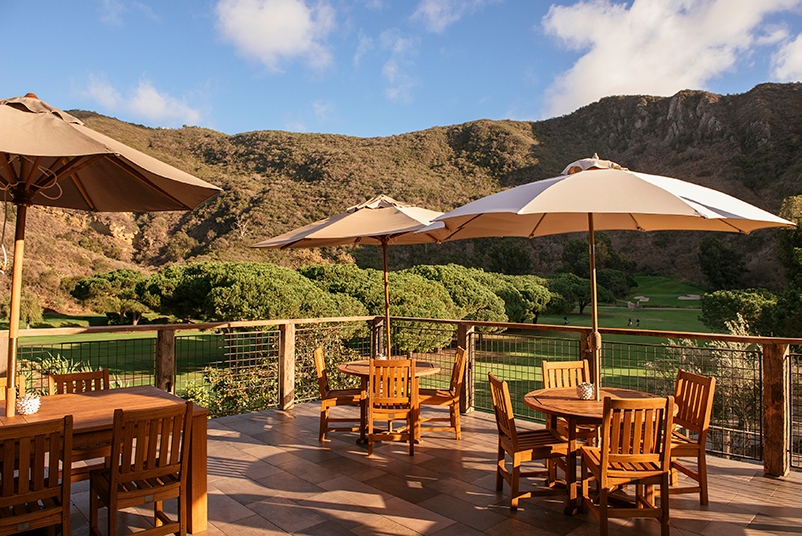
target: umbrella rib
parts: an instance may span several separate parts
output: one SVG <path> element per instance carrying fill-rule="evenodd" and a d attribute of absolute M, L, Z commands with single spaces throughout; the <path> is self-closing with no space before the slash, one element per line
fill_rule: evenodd
<path fill-rule="evenodd" d="M 97 210 L 97 208 L 90 197 L 78 175 L 76 171 L 71 176 L 73 183 L 76 187 L 79 192 L 86 203 L 90 208 L 90 210 L 95 211 Z"/>
<path fill-rule="evenodd" d="M 444 241 L 451 239 L 454 235 L 460 231 L 467 225 L 473 221 L 481 216 L 481 214 L 476 214 L 467 221 L 462 224 L 459 226 L 450 234 L 446 237 L 441 240 Z"/>
<path fill-rule="evenodd" d="M 42 158 L 42 156 L 38 156 L 35 160 L 28 176 L 25 180 L 25 189 L 27 189 L 34 179 L 36 172 L 39 168 Z"/>
<path fill-rule="evenodd" d="M 169 193 L 156 185 L 137 170 L 124 162 L 119 158 L 109 158 L 109 161 L 115 164 L 129 173 L 138 179 L 143 183 L 165 196 L 167 198 L 179 205 L 185 210 L 192 210 L 192 208 Z"/>
<path fill-rule="evenodd" d="M 545 217 L 545 212 L 543 215 L 542 213 L 536 224 L 529 235 L 529 238 L 533 238 L 536 232 L 540 225 L 543 221 Z"/>
<path fill-rule="evenodd" d="M 2 166 L 8 176 L 8 182 L 5 186 L 10 186 L 14 183 L 16 183 L 18 179 L 15 171 L 8 161 L 8 153 L 1 153 L 3 158 L 0 158 L 0 163 L 2 163 Z"/>
<path fill-rule="evenodd" d="M 629 214 L 629 215 L 633 221 L 638 231 L 644 231 L 646 230 L 642 227 L 637 219 L 634 214 L 630 213 Z"/>

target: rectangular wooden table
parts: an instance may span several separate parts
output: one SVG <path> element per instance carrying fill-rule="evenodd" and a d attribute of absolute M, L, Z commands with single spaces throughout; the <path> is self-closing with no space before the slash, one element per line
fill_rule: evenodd
<path fill-rule="evenodd" d="M 13 417 L 5 417 L 5 401 L 0 401 L 1 408 L 0 425 L 37 422 L 60 418 L 68 414 L 73 415 L 73 447 L 86 447 L 111 440 L 114 409 L 133 410 L 154 408 L 186 403 L 186 401 L 153 386 L 137 386 L 88 393 L 41 396 L 41 406 L 37 413 L 30 415 L 17 415 Z M 187 506 L 188 510 L 188 532 L 197 533 L 207 530 L 207 409 L 195 404 L 193 415 L 189 465 Z"/>

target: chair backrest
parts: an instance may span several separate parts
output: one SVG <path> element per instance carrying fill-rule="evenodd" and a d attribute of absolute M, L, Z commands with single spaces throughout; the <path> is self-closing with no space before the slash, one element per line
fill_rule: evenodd
<path fill-rule="evenodd" d="M 677 375 L 674 398 L 679 411 L 674 419 L 674 423 L 701 435 L 706 435 L 709 425 L 713 404 L 713 399 L 715 387 L 715 378 L 697 375 L 680 369 Z M 706 439 L 701 436 L 701 440 Z"/>
<path fill-rule="evenodd" d="M 109 372 L 106 368 L 102 370 L 76 373 L 56 374 L 52 374 L 48 376 L 49 395 L 71 393 L 78 393 L 110 389 L 110 381 Z"/>
<path fill-rule="evenodd" d="M 61 460 L 69 460 L 72 444 L 72 415 L 60 419 L 0 427 L 0 525 L 0 533 L 9 534 L 62 523 L 69 534 L 70 496 L 70 463 L 60 466 Z"/>
<path fill-rule="evenodd" d="M 670 446 L 674 407 L 674 397 L 660 398 L 616 399 L 605 397 L 603 403 L 603 416 L 601 436 L 601 464 L 603 475 L 601 486 L 606 486 L 605 474 L 612 476 L 618 473 L 626 473 L 628 469 L 647 463 L 657 464 L 661 469 L 667 471 L 670 467 Z"/>
<path fill-rule="evenodd" d="M 178 476 L 185 483 L 187 475 L 193 406 L 192 401 L 183 404 L 144 410 L 115 410 L 113 424 L 110 481 L 111 489 L 117 489 L 118 485 L 138 480 L 159 479 L 171 475 Z"/>
<path fill-rule="evenodd" d="M 415 373 L 415 360 L 379 360 L 371 359 L 369 369 L 369 389 L 368 393 L 369 403 L 374 407 L 381 407 L 406 406 L 413 403 L 418 391 L 413 389 Z"/>
<path fill-rule="evenodd" d="M 327 394 L 330 390 L 330 388 L 326 371 L 322 347 L 317 347 L 314 352 L 314 359 L 321 398 L 326 398 Z"/>
<path fill-rule="evenodd" d="M 554 362 L 542 361 L 543 389 L 555 388 L 574 387 L 581 383 L 590 381 L 590 377 L 588 361 L 584 360 L 576 361 L 558 361 Z"/>
<path fill-rule="evenodd" d="M 493 404 L 500 441 L 507 442 L 510 448 L 517 450 L 518 444 L 518 440 L 511 400 L 507 383 L 495 377 L 492 373 L 488 373 L 490 384 Z"/>
<path fill-rule="evenodd" d="M 18 392 L 17 397 L 24 395 L 26 391 L 26 386 L 25 377 L 21 375 L 16 375 L 17 381 Z M 3 375 L 0 379 L 0 401 L 6 400 L 6 387 L 8 384 L 7 380 L 7 376 Z"/>
<path fill-rule="evenodd" d="M 449 391 L 458 395 L 459 395 L 464 380 L 464 376 L 467 351 L 461 347 L 458 347 L 456 352 L 455 361 L 452 369 L 452 373 Z"/>

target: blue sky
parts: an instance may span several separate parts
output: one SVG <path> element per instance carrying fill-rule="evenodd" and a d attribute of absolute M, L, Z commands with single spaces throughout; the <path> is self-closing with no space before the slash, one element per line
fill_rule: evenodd
<path fill-rule="evenodd" d="M 62 109 L 83 109 L 154 127 L 201 126 L 231 134 L 256 130 L 323 132 L 367 137 L 384 136 L 481 119 L 538 120 L 565 114 L 608 95 L 627 94 L 671 95 L 682 89 L 701 89 L 723 94 L 742 93 L 763 82 L 785 82 L 802 80 L 802 0 L 636 0 L 628 3 L 609 0 L 551 2 L 513 0 L 46 0 L 30 2 L 7 0 L 3 4 L 3 30 L 0 34 L 0 99 L 32 93 Z"/>

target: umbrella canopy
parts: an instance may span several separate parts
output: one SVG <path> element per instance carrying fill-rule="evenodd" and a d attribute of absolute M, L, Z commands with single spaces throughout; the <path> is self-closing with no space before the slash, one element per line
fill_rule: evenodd
<path fill-rule="evenodd" d="M 19 323 L 19 309 L 26 214 L 28 206 L 39 205 L 92 211 L 131 212 L 190 210 L 219 193 L 221 189 L 88 128 L 77 118 L 45 103 L 32 94 L 23 97 L 0 100 L 0 188 L 5 192 L 5 198 L 18 206 L 16 227 L 9 335 L 6 410 L 8 416 L 14 415 L 16 348 Z"/>
<path fill-rule="evenodd" d="M 433 234 L 415 232 L 430 224 L 434 219 L 444 213 L 413 206 L 405 203 L 399 202 L 385 195 L 379 195 L 363 203 L 350 208 L 347 211 L 310 224 L 265 241 L 253 245 L 254 248 L 307 248 L 354 244 L 374 244 L 382 247 L 384 275 L 386 339 L 389 348 L 390 340 L 388 271 L 387 264 L 387 244 L 415 244 L 439 241 Z"/>
<path fill-rule="evenodd" d="M 516 236 L 533 237 L 582 231 L 589 233 L 592 298 L 591 302 L 592 332 L 589 343 L 594 364 L 595 384 L 599 384 L 601 338 L 599 334 L 596 297 L 595 230 L 698 230 L 748 233 L 757 229 L 773 227 L 795 227 L 795 224 L 721 192 L 673 178 L 631 171 L 611 161 L 601 160 L 595 155 L 568 165 L 560 176 L 529 183 L 482 198 L 442 215 L 422 231 L 443 241 L 467 238 Z"/>

